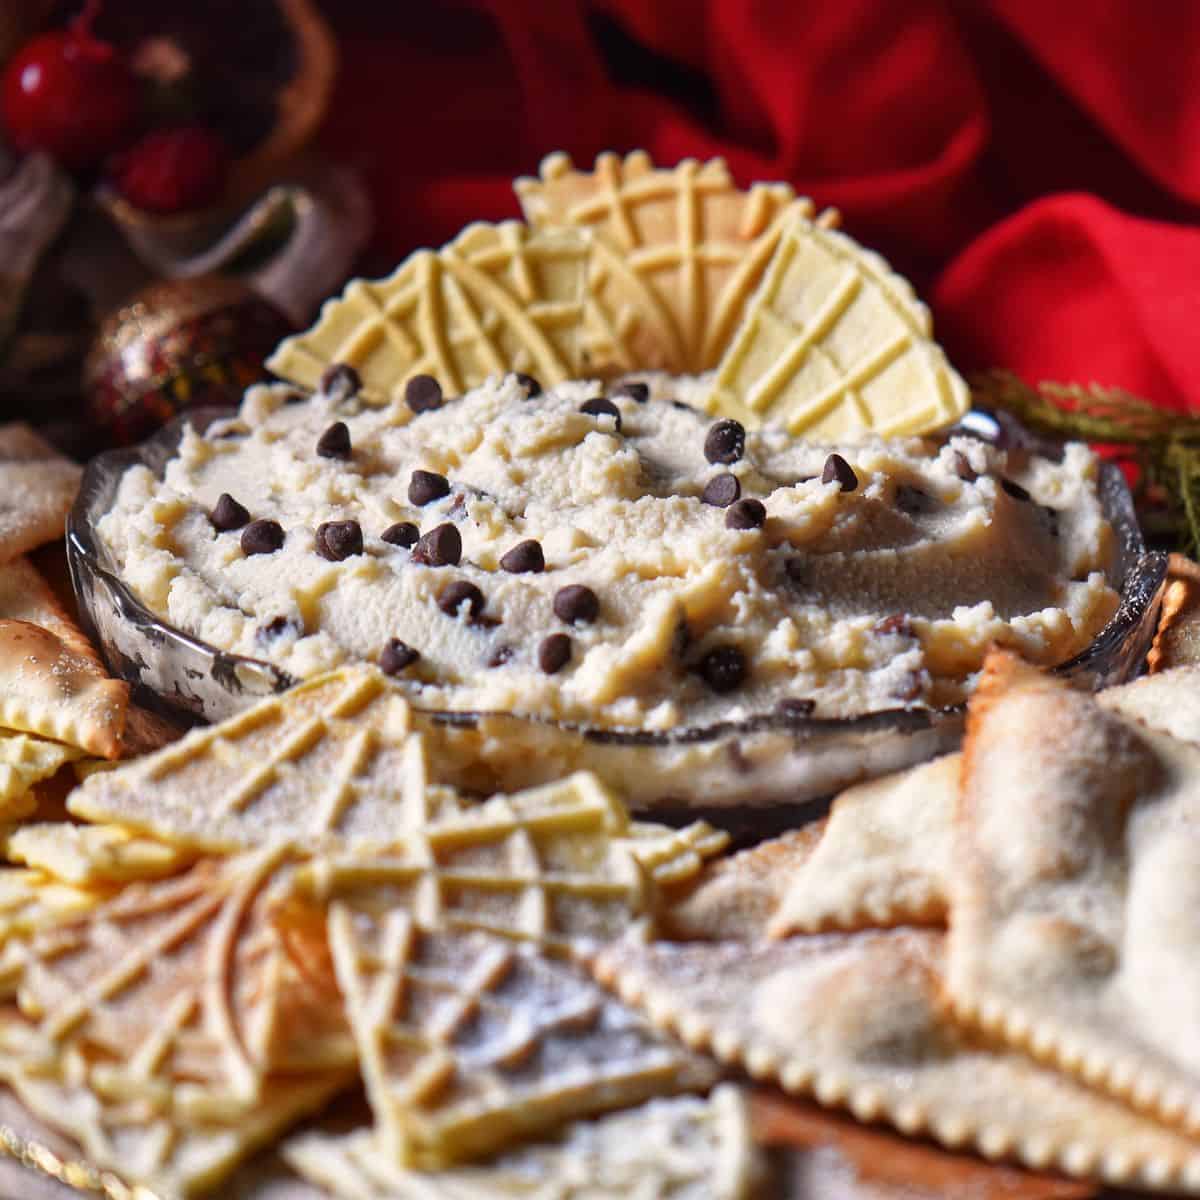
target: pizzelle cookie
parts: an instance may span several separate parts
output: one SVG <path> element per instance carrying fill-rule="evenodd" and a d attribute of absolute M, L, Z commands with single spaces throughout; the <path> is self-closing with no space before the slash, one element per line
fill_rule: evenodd
<path fill-rule="evenodd" d="M 699 372 L 716 365 L 778 242 L 785 214 L 814 215 L 811 200 L 797 200 L 789 185 L 760 183 L 739 191 L 722 158 L 701 163 L 689 158 L 672 168 L 658 168 L 643 150 L 626 155 L 600 154 L 592 172 L 578 171 L 565 153 L 550 154 L 541 164 L 539 178 L 519 178 L 514 185 L 527 220 L 536 228 L 581 228 L 593 233 L 586 316 L 589 366 L 624 370 L 657 368 L 677 372 Z M 824 213 L 820 219 L 824 225 L 836 222 L 836 213 Z"/>
<path fill-rule="evenodd" d="M 43 579 L 26 559 L 19 558 L 0 566 L 0 726 L 47 737 L 107 758 L 118 757 L 128 700 L 128 686 L 109 677 L 87 639 L 66 614 Z"/>
<path fill-rule="evenodd" d="M 652 1096 L 704 1087 L 714 1079 L 708 1064 L 653 1032 L 639 1017 L 604 994 L 574 966 L 545 958 L 531 946 L 519 946 L 483 933 L 422 930 L 408 911 L 371 896 L 328 903 L 328 936 L 338 984 L 358 1047 L 361 1071 L 376 1122 L 375 1135 L 381 1153 L 393 1164 L 433 1167 L 485 1154 L 511 1141 L 579 1116 L 637 1103 Z"/>
<path fill-rule="evenodd" d="M 954 816 L 957 804 L 961 759 L 958 753 L 848 789 L 835 799 L 821 839 L 810 856 L 792 872 L 769 930 L 772 937 L 834 929 L 878 928 L 910 923 L 935 924 L 944 923 L 954 851 Z"/>
<path fill-rule="evenodd" d="M 1200 1145 L 1013 1052 L 989 1049 L 971 1040 L 945 1019 L 939 995 L 944 934 L 934 931 L 898 930 L 800 938 L 754 944 L 617 943 L 604 949 L 593 964 L 596 976 L 658 1025 L 758 1078 L 773 1080 L 789 1091 L 810 1094 L 827 1106 L 845 1107 L 862 1121 L 884 1120 L 908 1134 L 926 1133 L 950 1148 L 972 1148 L 990 1158 L 1011 1158 L 1027 1165 L 1138 1187 L 1200 1190 Z"/>
<path fill-rule="evenodd" d="M 907 283 L 878 256 L 842 234 L 798 214 L 790 215 L 765 275 L 719 365 L 708 400 L 709 410 L 756 428 L 768 421 L 785 425 L 791 433 L 815 440 L 832 441 L 874 433 L 887 438 L 919 434 L 952 425 L 969 407 L 969 390 L 933 339 L 930 314 Z"/>
<path fill-rule="evenodd" d="M 432 375 L 447 394 L 457 394 L 507 371 L 532 374 L 547 386 L 575 377 L 580 367 L 585 275 L 590 239 L 577 230 L 531 230 L 515 220 L 493 225 L 473 223 L 440 251 L 418 250 L 391 275 L 378 281 L 353 280 L 341 297 L 326 302 L 315 326 L 282 342 L 266 364 L 281 378 L 315 389 L 328 369 L 343 364 L 356 369 L 366 395 L 377 402 L 403 401 L 408 380 L 417 375 Z"/>
<path fill-rule="evenodd" d="M 105 904 L 79 915 L 61 917 L 12 950 L 20 978 L 18 999 L 30 1036 L 5 1062 L 5 1076 L 34 1115 L 81 1142 L 90 1161 L 171 1197 L 192 1194 L 217 1183 L 245 1154 L 343 1086 L 355 1056 L 331 973 L 322 979 L 312 968 L 313 954 L 300 966 L 268 918 L 274 910 L 272 875 L 279 856 L 271 851 L 223 863 L 203 862 L 178 879 L 128 886 Z"/>
<path fill-rule="evenodd" d="M 38 783 L 51 777 L 62 767 L 81 758 L 84 753 L 79 749 L 31 735 L 0 730 L 0 821 L 9 821 L 29 815 L 34 809 L 35 801 L 31 789 Z"/>
<path fill-rule="evenodd" d="M 77 825 L 70 822 L 56 821 L 27 824 L 13 830 L 3 839 L 3 852 L 8 859 L 42 871 L 53 878 L 78 886 L 102 885 L 167 876 L 185 868 L 195 855 L 117 826 L 103 825 Z"/>
<path fill-rule="evenodd" d="M 686 1096 L 654 1100 L 636 1108 L 568 1126 L 557 1139 L 506 1153 L 488 1164 L 420 1174 L 397 1167 L 381 1154 L 370 1132 L 362 1129 L 343 1136 L 312 1132 L 291 1138 L 283 1147 L 283 1158 L 306 1178 L 343 1200 L 528 1200 L 534 1195 L 561 1200 L 732 1200 L 750 1200 L 766 1170 L 751 1135 L 744 1094 L 734 1085 L 722 1084 L 706 1098 Z"/>
<path fill-rule="evenodd" d="M 620 935 L 634 925 L 650 929 L 659 899 L 650 868 L 643 866 L 627 833 L 625 811 L 585 775 L 512 796 L 497 796 L 457 818 L 434 822 L 399 839 L 391 850 L 323 854 L 297 870 L 295 885 L 300 893 L 322 902 L 337 900 L 366 911 L 402 908 L 427 928 L 474 928 L 514 939 L 531 941 L 552 952 L 568 954 Z"/>
<path fill-rule="evenodd" d="M 77 493 L 82 472 L 80 467 L 63 456 L 24 423 L 0 425 L 0 562 L 5 562 L 63 536 L 66 516 Z"/>
<path fill-rule="evenodd" d="M 964 1020 L 1192 1134 L 1200 1133 L 1200 1033 L 1193 1018 L 1200 996 L 1196 921 L 1200 815 L 1200 748 L 1130 722 L 1001 652 L 992 653 L 969 711 L 960 817 L 960 853 L 952 879 L 952 912 L 946 989 L 957 1014 Z"/>

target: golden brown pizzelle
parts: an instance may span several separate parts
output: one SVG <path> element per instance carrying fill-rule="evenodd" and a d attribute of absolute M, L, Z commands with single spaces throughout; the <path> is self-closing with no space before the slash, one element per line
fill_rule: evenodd
<path fill-rule="evenodd" d="M 670 169 L 656 166 L 645 151 L 637 150 L 623 157 L 610 153 L 600 154 L 592 171 L 578 170 L 564 152 L 550 154 L 541 163 L 539 178 L 518 178 L 514 186 L 526 218 L 536 228 L 576 228 L 594 235 L 588 274 L 586 333 L 589 369 L 658 369 L 680 373 L 704 371 L 717 363 L 777 244 L 783 219 L 793 211 L 813 216 L 812 201 L 796 199 L 790 185 L 757 183 L 745 190 L 738 189 L 723 159 L 685 160 Z M 824 213 L 822 223 L 834 224 L 837 213 Z"/>
<path fill-rule="evenodd" d="M 360 1129 L 348 1134 L 305 1133 L 289 1140 L 283 1148 L 283 1157 L 305 1177 L 341 1200 L 520 1200 L 536 1194 L 560 1200 L 670 1200 L 754 1200 L 766 1175 L 764 1156 L 752 1140 L 745 1097 L 738 1087 L 723 1083 L 706 1098 L 682 1097 L 659 1100 L 565 1128 L 557 1138 L 514 1150 L 490 1162 L 429 1173 L 415 1173 L 385 1160 L 369 1130 Z"/>
<path fill-rule="evenodd" d="M 952 882 L 952 920 L 947 975 L 947 992 L 960 1018 L 1189 1133 L 1200 1133 L 1200 1027 L 1191 1019 L 1200 997 L 1197 913 L 1200 841 L 1200 748 L 1122 718 L 1088 696 L 997 651 L 989 658 L 969 713 L 961 796 L 959 858 Z"/>
<path fill-rule="evenodd" d="M 109 677 L 87 638 L 68 616 L 41 577 L 27 560 L 19 558 L 0 566 L 0 726 L 44 736 L 111 759 L 119 756 L 128 700 L 128 685 Z"/>
<path fill-rule="evenodd" d="M 932 337 L 931 317 L 908 283 L 873 252 L 798 212 L 788 215 L 769 266 L 717 368 L 707 403 L 708 411 L 735 418 L 752 428 L 767 422 L 782 424 L 794 435 L 830 442 L 871 432 L 888 437 L 918 434 L 953 424 L 969 407 L 969 390 Z"/>
<path fill-rule="evenodd" d="M 521 1134 L 528 1135 L 576 1117 L 640 1102 L 652 1096 L 707 1086 L 716 1075 L 708 1063 L 654 1032 L 636 1015 L 604 994 L 573 965 L 553 961 L 528 945 L 523 946 L 477 931 L 460 932 L 422 928 L 406 910 L 363 891 L 328 903 L 328 936 L 338 984 L 359 1052 L 360 1068 L 374 1116 L 379 1151 L 393 1164 L 435 1167 L 488 1154 Z"/>
<path fill-rule="evenodd" d="M 308 388 L 316 388 L 327 368 L 344 363 L 358 370 L 365 393 L 378 402 L 403 400 L 408 380 L 419 373 L 433 375 L 447 394 L 456 394 L 482 383 L 491 374 L 527 372 L 549 386 L 577 376 L 580 364 L 588 236 L 576 230 L 532 230 L 514 220 L 494 225 L 475 222 L 439 251 L 417 250 L 388 277 L 374 281 L 353 279 L 342 296 L 326 302 L 314 327 L 282 341 L 267 363 L 278 376 Z"/>
<path fill-rule="evenodd" d="M 90 1161 L 169 1196 L 189 1196 L 214 1185 L 248 1152 L 343 1087 L 353 1071 L 354 1049 L 331 973 L 314 970 L 319 953 L 300 960 L 272 922 L 279 855 L 272 851 L 219 863 L 208 861 L 173 879 L 127 886 L 105 903 L 46 923 L 5 958 L 10 975 L 16 975 L 20 1016 L 9 1015 L 4 1026 L 3 1074 L 34 1115 L 81 1142 Z"/>

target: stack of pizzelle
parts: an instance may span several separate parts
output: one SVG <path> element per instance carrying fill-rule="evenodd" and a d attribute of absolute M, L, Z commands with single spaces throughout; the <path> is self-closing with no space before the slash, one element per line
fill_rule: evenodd
<path fill-rule="evenodd" d="M 714 863 L 663 919 L 671 941 L 618 943 L 603 950 L 593 964 L 597 977 L 661 1028 L 762 1080 L 944 1144 L 1102 1182 L 1194 1194 L 1200 1192 L 1200 1052 L 1195 1031 L 1196 860 L 1200 854 L 1200 707 L 1196 668 L 1174 669 L 1092 697 L 994 650 L 970 706 L 964 751 L 842 793 L 824 823 Z"/>
<path fill-rule="evenodd" d="M 610 1155 L 603 1130 L 582 1127 L 488 1168 L 452 1169 L 595 1114 L 713 1087 L 720 1071 L 596 985 L 576 961 L 635 929 L 650 938 L 667 903 L 728 840 L 701 822 L 680 830 L 633 822 L 615 797 L 586 773 L 522 793 L 473 801 L 434 781 L 407 704 L 378 669 L 362 665 L 325 675 L 114 769 L 94 771 L 66 798 L 69 814 L 87 824 L 37 822 L 10 832 L 7 851 L 35 872 L 92 899 L 7 937 L 0 974 L 11 1003 L 0 1025 L 0 1075 L 39 1122 L 82 1143 L 88 1162 L 169 1198 L 219 1187 L 244 1157 L 342 1092 L 362 1084 L 370 1121 L 343 1134 L 310 1133 L 286 1157 L 311 1179 L 345 1178 L 336 1195 L 393 1194 L 352 1189 L 356 1172 L 407 1195 L 445 1176 L 464 1195 L 499 1195 L 507 1177 L 536 1168 L 571 1178 L 600 1156 L 615 1198 L 637 1172 L 663 1171 L 663 1197 L 702 1187 L 718 1160 L 733 1197 L 747 1195 L 758 1171 L 739 1091 L 649 1109 L 646 1118 L 664 1137 L 698 1141 L 704 1174 L 678 1170 L 669 1154 Z"/>
<path fill-rule="evenodd" d="M 538 178 L 520 178 L 514 185 L 527 222 L 475 223 L 439 251 L 419 250 L 383 281 L 354 281 L 340 298 L 327 302 L 314 328 L 283 341 L 268 363 L 277 376 L 313 389 L 331 366 L 345 363 L 358 370 L 366 397 L 379 403 L 401 398 L 410 377 L 431 374 L 449 396 L 506 371 L 530 374 L 546 387 L 571 379 L 653 370 L 692 375 L 711 372 L 707 408 L 751 427 L 780 423 L 795 435 L 834 441 L 873 432 L 885 436 L 919 434 L 950 426 L 969 407 L 968 389 L 932 338 L 931 316 L 909 285 L 880 258 L 837 230 L 837 212 L 821 212 L 782 182 L 738 189 L 722 159 L 657 167 L 643 150 L 625 155 L 601 154 L 591 172 L 578 170 L 562 152 L 545 158 Z"/>

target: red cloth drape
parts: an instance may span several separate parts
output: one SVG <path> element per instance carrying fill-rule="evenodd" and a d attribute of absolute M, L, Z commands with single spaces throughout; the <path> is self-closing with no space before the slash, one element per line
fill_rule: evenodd
<path fill-rule="evenodd" d="M 1200 5 L 1191 0 L 668 0 L 477 0 L 473 3 L 330 1 L 326 9 L 342 41 L 343 68 L 323 140 L 333 153 L 364 168 L 377 206 L 378 228 L 368 269 L 385 269 L 416 246 L 440 244 L 471 219 L 497 219 L 518 213 L 509 182 L 557 148 L 588 164 L 600 150 L 646 147 L 660 162 L 722 154 L 740 180 L 787 179 L 818 202 L 842 208 L 847 229 L 910 274 L 934 308 L 939 335 L 962 370 L 1004 365 L 1027 376 L 1120 385 L 1167 405 L 1200 407 L 1200 356 L 1192 355 L 1192 331 L 1200 322 L 1200 52 Z"/>

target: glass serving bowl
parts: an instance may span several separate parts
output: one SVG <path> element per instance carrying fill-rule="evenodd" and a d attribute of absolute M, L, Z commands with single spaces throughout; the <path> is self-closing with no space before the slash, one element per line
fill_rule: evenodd
<path fill-rule="evenodd" d="M 663 732 L 587 727 L 501 713 L 417 711 L 416 718 L 444 781 L 481 793 L 536 785 L 577 769 L 593 769 L 638 809 L 662 811 L 802 805 L 830 795 L 853 782 L 894 771 L 954 748 L 961 738 L 965 710 L 961 706 L 940 710 L 916 708 L 884 710 L 842 720 L 779 713 Z M 174 453 L 187 421 L 201 429 L 234 410 L 201 408 L 177 419 L 140 446 L 101 454 L 89 464 L 67 526 L 68 559 L 81 617 L 113 673 L 131 682 L 138 702 L 177 718 L 216 722 L 297 681 L 269 662 L 228 653 L 176 629 L 147 609 L 124 583 L 96 531 L 96 522 L 111 507 L 122 474 L 138 463 L 160 474 Z M 1122 597 L 1118 612 L 1090 646 L 1054 670 L 1096 688 L 1124 681 L 1138 672 L 1154 635 L 1168 556 L 1146 551 L 1124 478 L 1117 466 L 1103 464 L 1099 487 L 1105 511 L 1118 536 L 1114 581 Z M 977 436 L 1018 442 L 1045 454 L 1056 454 L 1056 446 L 1035 440 L 1008 420 L 975 411 L 963 420 L 964 429 Z"/>

